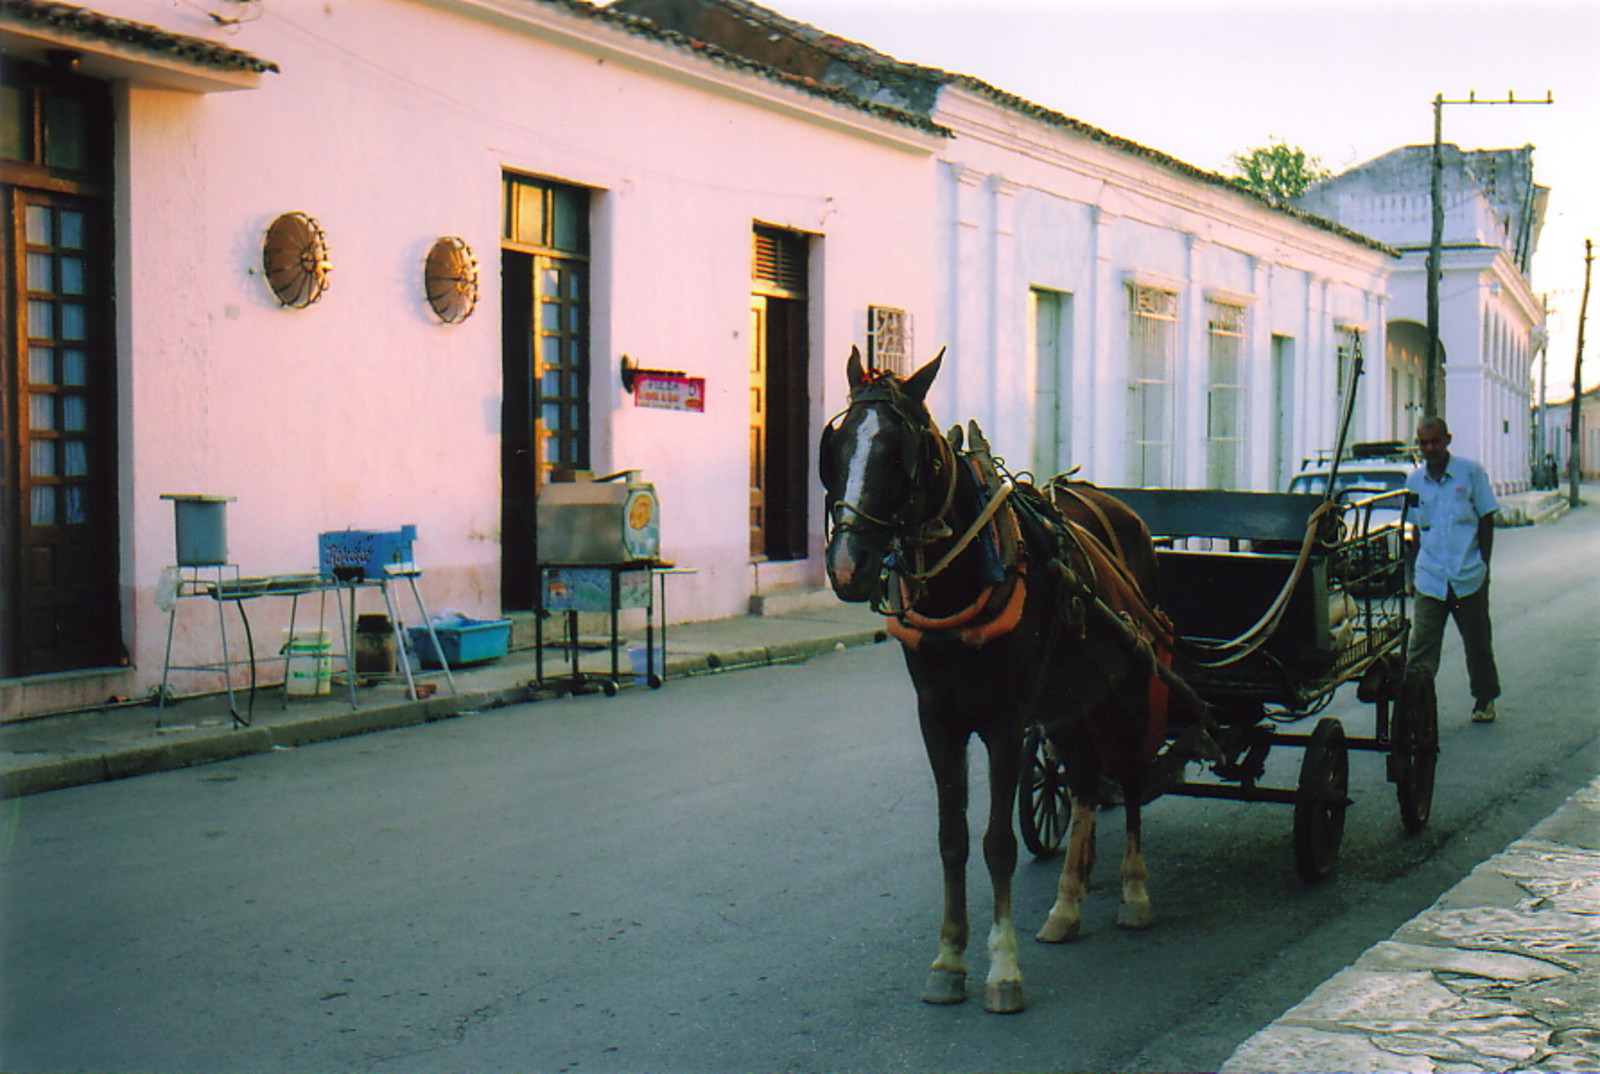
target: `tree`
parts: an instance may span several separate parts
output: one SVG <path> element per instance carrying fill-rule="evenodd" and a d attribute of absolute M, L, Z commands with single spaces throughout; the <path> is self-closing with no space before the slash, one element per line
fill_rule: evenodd
<path fill-rule="evenodd" d="M 1309 154 L 1303 149 L 1274 139 L 1265 146 L 1251 148 L 1232 155 L 1231 162 L 1239 174 L 1235 181 L 1241 186 L 1272 199 L 1286 201 L 1298 197 L 1314 184 L 1333 175 L 1318 157 Z"/>

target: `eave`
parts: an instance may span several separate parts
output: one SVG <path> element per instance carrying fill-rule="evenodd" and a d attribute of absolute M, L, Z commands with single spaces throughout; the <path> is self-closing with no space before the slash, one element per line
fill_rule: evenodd
<path fill-rule="evenodd" d="M 169 89 L 203 93 L 255 88 L 264 72 L 277 72 L 277 64 L 206 39 L 172 32 L 158 27 L 68 4 L 38 0 L 6 0 L 0 7 L 0 49 L 8 60 L 58 64 L 64 60 L 78 73 L 111 81 L 123 81 Z"/>

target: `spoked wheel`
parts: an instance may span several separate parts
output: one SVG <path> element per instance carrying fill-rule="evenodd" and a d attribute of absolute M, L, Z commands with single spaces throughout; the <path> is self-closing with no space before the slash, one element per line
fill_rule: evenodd
<path fill-rule="evenodd" d="M 1319 721 L 1311 736 L 1303 759 L 1295 803 L 1294 826 L 1295 863 L 1298 871 L 1308 881 L 1319 881 L 1330 875 L 1336 865 L 1343 834 L 1345 814 L 1348 804 L 1348 752 L 1342 725 L 1337 718 L 1325 717 Z"/>
<path fill-rule="evenodd" d="M 1430 817 L 1438 748 L 1437 706 L 1434 684 L 1431 678 L 1420 676 L 1405 682 L 1394 709 L 1390 767 L 1391 777 L 1394 782 L 1403 826 L 1408 833 L 1416 834 L 1426 826 Z"/>
<path fill-rule="evenodd" d="M 1024 844 L 1036 857 L 1047 857 L 1059 852 L 1070 819 L 1071 805 L 1065 778 L 1065 770 L 1040 727 L 1035 725 L 1029 728 L 1024 741 L 1021 775 L 1018 786 L 1019 827 Z"/>

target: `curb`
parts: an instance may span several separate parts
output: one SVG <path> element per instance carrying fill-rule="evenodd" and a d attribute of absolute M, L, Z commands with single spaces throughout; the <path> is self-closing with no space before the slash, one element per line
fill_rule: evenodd
<path fill-rule="evenodd" d="M 125 748 L 101 754 L 46 761 L 0 776 L 0 800 L 236 759 L 241 757 L 446 720 L 485 710 L 538 700 L 531 680 L 510 687 L 464 692 L 372 708 L 330 713 L 277 725 L 231 729 L 186 740 Z M 883 642 L 887 635 L 881 630 L 869 630 L 760 647 L 669 658 L 663 675 L 667 681 L 799 661 L 827 652 Z"/>

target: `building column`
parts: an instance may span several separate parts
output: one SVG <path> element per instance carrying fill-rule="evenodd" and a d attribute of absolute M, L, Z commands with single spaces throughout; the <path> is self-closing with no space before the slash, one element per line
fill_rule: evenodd
<path fill-rule="evenodd" d="M 1179 322 L 1173 378 L 1175 425 L 1171 437 L 1173 446 L 1172 481 L 1178 488 L 1199 488 L 1205 485 L 1207 452 L 1206 435 L 1206 408 L 1209 373 L 1208 325 L 1205 294 L 1198 281 L 1198 264 L 1208 244 L 1199 235 L 1185 232 L 1183 284 L 1179 298 Z"/>
<path fill-rule="evenodd" d="M 1128 303 L 1127 286 L 1115 262 L 1116 237 L 1121 217 L 1098 205 L 1091 206 L 1092 266 L 1083 308 L 1082 346 L 1075 351 L 1084 357 L 1077 365 L 1088 373 L 1089 381 L 1077 395 L 1089 409 L 1075 416 L 1074 426 L 1085 443 L 1074 446 L 1074 458 L 1081 459 L 1088 479 L 1116 485 L 1127 472 L 1126 384 L 1127 380 Z"/>
<path fill-rule="evenodd" d="M 988 391 L 981 422 L 998 455 L 1023 468 L 1031 456 L 1033 360 L 1027 352 L 1026 300 L 1017 283 L 1015 222 L 1020 186 L 997 174 L 987 177 L 990 229 L 988 248 L 989 287 L 987 301 L 988 334 L 986 363 L 991 373 L 986 379 Z"/>

